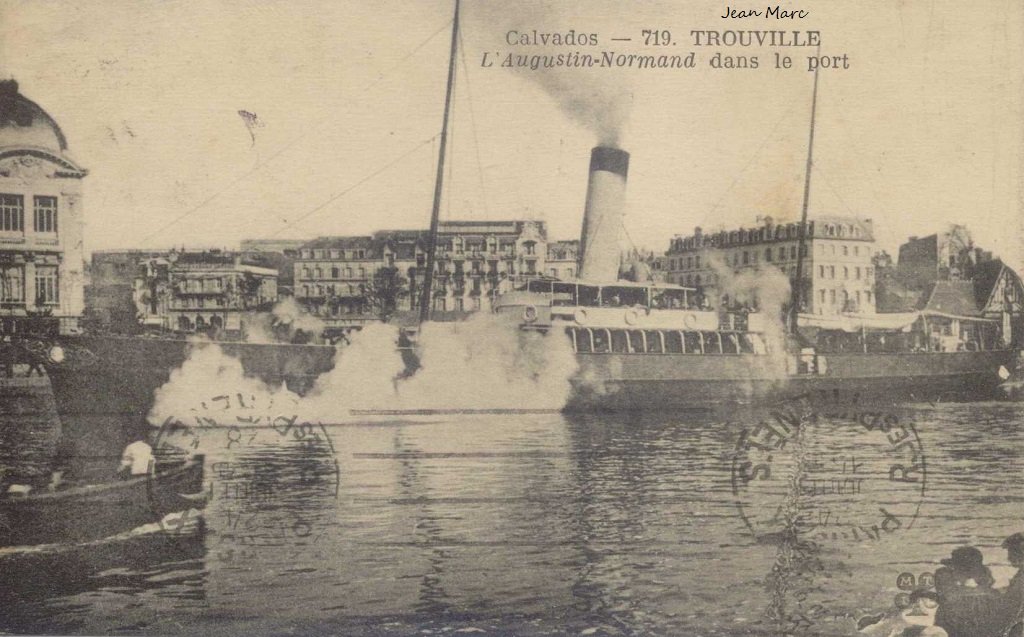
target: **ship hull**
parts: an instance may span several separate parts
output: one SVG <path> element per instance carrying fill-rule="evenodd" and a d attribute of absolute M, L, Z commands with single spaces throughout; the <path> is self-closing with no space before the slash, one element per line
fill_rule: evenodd
<path fill-rule="evenodd" d="M 1007 351 L 989 352 L 835 354 L 822 356 L 826 363 L 821 374 L 796 374 L 768 369 L 764 356 L 748 355 L 713 356 L 604 354 L 578 354 L 581 371 L 574 380 L 574 392 L 567 409 L 574 411 L 706 410 L 722 405 L 767 402 L 805 394 L 839 393 L 846 398 L 877 399 L 905 402 L 985 400 L 997 397 L 1000 381 L 999 368 L 1009 363 L 1012 354 Z"/>
<path fill-rule="evenodd" d="M 144 422 L 153 405 L 156 390 L 169 381 L 172 371 L 184 365 L 193 344 L 183 339 L 112 337 L 97 336 L 66 339 L 61 343 L 73 356 L 75 352 L 88 352 L 80 357 L 81 364 L 50 365 L 48 370 L 57 411 L 63 419 L 88 416 L 111 416 Z M 240 360 L 245 374 L 275 386 L 284 385 L 300 394 L 308 390 L 319 375 L 333 368 L 335 350 L 333 346 L 316 345 L 217 343 L 225 353 Z"/>
<path fill-rule="evenodd" d="M 577 354 L 580 370 L 573 380 L 574 392 L 566 408 L 575 411 L 636 411 L 704 409 L 727 404 L 751 404 L 811 392 L 841 392 L 848 396 L 877 397 L 901 401 L 982 400 L 998 396 L 999 366 L 1009 366 L 1013 354 L 1009 351 L 939 353 L 849 353 L 820 355 L 822 373 L 792 374 L 762 355 L 613 354 Z M 84 337 L 68 345 L 87 348 L 95 357 L 93 364 L 85 366 L 55 366 L 50 372 L 57 412 L 65 419 L 92 415 L 115 416 L 143 423 L 153 406 L 155 392 L 187 358 L 190 344 L 183 340 L 100 337 Z M 333 367 L 335 349 L 329 346 L 220 343 L 225 353 L 241 360 L 245 373 L 273 385 L 285 385 L 300 394 L 309 389 L 317 377 Z"/>

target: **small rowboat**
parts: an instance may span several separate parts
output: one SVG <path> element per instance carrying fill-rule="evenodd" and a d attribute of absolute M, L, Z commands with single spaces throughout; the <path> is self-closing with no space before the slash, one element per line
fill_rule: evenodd
<path fill-rule="evenodd" d="M 203 456 L 198 455 L 169 467 L 159 463 L 156 474 L 103 483 L 86 485 L 22 495 L 0 495 L 0 547 L 23 546 L 58 543 L 73 544 L 101 539 L 159 521 L 168 513 L 203 507 L 204 499 L 196 496 L 203 490 Z"/>

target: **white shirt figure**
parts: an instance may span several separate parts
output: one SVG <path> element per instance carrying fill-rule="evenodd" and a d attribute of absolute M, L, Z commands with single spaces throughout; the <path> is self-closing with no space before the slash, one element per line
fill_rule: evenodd
<path fill-rule="evenodd" d="M 151 473 L 151 468 L 154 462 L 151 445 L 141 440 L 130 443 L 124 450 L 119 470 L 129 469 L 132 476 L 146 475 Z"/>

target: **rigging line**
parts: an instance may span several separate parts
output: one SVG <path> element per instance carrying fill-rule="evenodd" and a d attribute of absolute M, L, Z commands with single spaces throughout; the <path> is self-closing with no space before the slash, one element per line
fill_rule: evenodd
<path fill-rule="evenodd" d="M 828 187 L 847 211 L 852 215 L 856 217 L 857 215 L 846 202 L 824 172 L 820 168 L 817 164 L 812 166 L 812 170 L 823 179 Z"/>
<path fill-rule="evenodd" d="M 704 217 L 704 221 L 712 217 L 722 204 L 727 196 L 738 183 L 740 179 L 767 144 L 772 138 L 776 130 L 789 114 L 792 107 L 799 100 L 799 96 L 794 98 L 787 104 L 782 113 L 755 151 L 751 155 L 740 171 L 737 172 L 732 182 L 714 204 Z"/>
<path fill-rule="evenodd" d="M 436 139 L 439 135 L 435 135 L 418 144 L 414 147 L 361 179 L 347 188 L 329 198 L 309 211 L 292 220 L 285 223 L 281 231 L 291 227 L 319 211 L 343 196 L 349 193 L 389 169 Z"/>
<path fill-rule="evenodd" d="M 334 117 L 334 112 L 329 116 L 321 119 L 294 138 L 264 160 L 259 160 L 248 170 L 237 177 L 192 208 L 188 210 L 143 238 L 140 243 L 144 243 L 163 232 L 204 207 L 217 198 L 230 190 L 236 185 L 261 169 L 288 150 L 293 147 L 312 132 Z M 448 20 L 439 28 L 424 40 L 394 65 L 360 90 L 361 94 L 367 92 L 374 87 L 431 41 L 436 36 L 447 29 L 452 21 Z"/>
<path fill-rule="evenodd" d="M 481 198 L 485 216 L 489 211 L 484 176 L 484 172 L 481 159 L 477 125 L 475 119 L 475 112 L 473 106 L 473 100 L 469 77 L 469 69 L 465 55 L 465 46 L 462 40 L 462 33 L 460 30 L 459 35 L 460 56 L 463 67 L 464 80 L 466 85 L 466 93 L 469 105 L 470 122 L 474 145 L 477 164 Z"/>

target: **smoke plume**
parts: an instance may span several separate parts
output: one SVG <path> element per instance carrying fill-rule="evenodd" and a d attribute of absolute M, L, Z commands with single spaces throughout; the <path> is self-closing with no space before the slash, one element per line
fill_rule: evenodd
<path fill-rule="evenodd" d="M 633 104 L 632 83 L 628 71 L 623 69 L 568 67 L 554 65 L 553 60 L 570 52 L 598 55 L 597 47 L 584 44 L 580 46 L 519 46 L 511 49 L 513 72 L 539 86 L 556 101 L 563 113 L 571 119 L 595 134 L 599 145 L 619 147 Z M 577 37 L 584 36 L 583 29 L 571 11 L 559 12 L 559 5 L 541 6 L 536 2 L 517 11 L 514 23 L 499 19 L 491 21 L 484 29 L 503 38 L 510 32 L 531 38 L 541 24 L 552 33 L 568 34 L 570 25 Z M 502 17 L 509 13 L 503 10 Z"/>

